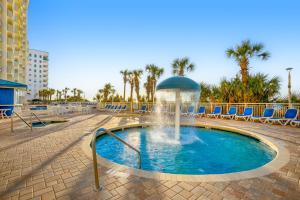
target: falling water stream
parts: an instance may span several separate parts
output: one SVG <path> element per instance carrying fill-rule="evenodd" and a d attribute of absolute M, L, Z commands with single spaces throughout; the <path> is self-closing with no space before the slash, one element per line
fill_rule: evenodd
<path fill-rule="evenodd" d="M 153 139 L 164 141 L 170 143 L 170 142 L 175 143 L 179 143 L 180 139 L 180 130 L 181 116 L 183 112 L 187 112 L 189 107 L 192 106 L 194 107 L 194 110 L 196 110 L 200 92 L 198 91 L 184 91 L 177 89 L 172 90 L 161 90 L 157 91 L 156 96 L 157 101 L 155 107 L 152 120 L 159 125 L 153 131 Z M 172 133 L 166 133 L 161 130 L 165 127 L 173 128 L 174 132 Z M 191 114 L 191 116 L 184 118 L 191 124 L 195 122 L 194 118 Z"/>

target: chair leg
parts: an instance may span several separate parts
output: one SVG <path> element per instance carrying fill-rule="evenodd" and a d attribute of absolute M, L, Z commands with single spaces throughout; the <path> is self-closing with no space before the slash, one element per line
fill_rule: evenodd
<path fill-rule="evenodd" d="M 288 123 L 292 120 L 286 120 L 286 123 L 285 121 L 284 126 L 288 125 Z"/>

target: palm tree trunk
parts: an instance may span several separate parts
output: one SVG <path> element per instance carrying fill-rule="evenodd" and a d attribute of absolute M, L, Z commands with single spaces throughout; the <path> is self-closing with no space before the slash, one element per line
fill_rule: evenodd
<path fill-rule="evenodd" d="M 125 101 L 126 97 L 125 98 L 126 92 L 126 82 L 124 82 L 123 96 L 123 100 Z"/>
<path fill-rule="evenodd" d="M 241 73 L 242 77 L 242 81 L 244 88 L 244 92 L 243 96 L 244 100 L 244 103 L 248 102 L 249 98 L 249 90 L 248 75 L 249 77 L 248 70 L 248 60 L 246 59 L 242 59 L 240 63 Z"/>
<path fill-rule="evenodd" d="M 130 100 L 131 104 L 130 109 L 131 107 L 131 112 L 133 112 L 133 89 L 134 85 L 132 83 L 130 89 L 131 89 L 130 92 Z"/>

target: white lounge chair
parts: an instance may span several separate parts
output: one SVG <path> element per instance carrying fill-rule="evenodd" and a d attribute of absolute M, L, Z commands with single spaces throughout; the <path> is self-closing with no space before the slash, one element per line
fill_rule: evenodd
<path fill-rule="evenodd" d="M 247 107 L 244 109 L 244 113 L 243 114 L 239 114 L 235 116 L 235 118 L 236 120 L 241 119 L 245 120 L 246 121 L 250 120 L 251 116 L 252 118 L 253 112 L 253 108 L 251 107 Z"/>
<path fill-rule="evenodd" d="M 213 112 L 209 114 L 207 114 L 208 117 L 212 117 L 217 118 L 220 116 L 221 116 L 222 110 L 223 109 L 219 106 L 217 106 L 215 107 Z"/>
<path fill-rule="evenodd" d="M 287 109 L 283 118 L 270 118 L 266 121 L 272 124 L 278 123 L 285 126 L 289 124 L 292 121 L 297 119 L 298 111 L 297 109 L 291 108 L 289 109 Z"/>

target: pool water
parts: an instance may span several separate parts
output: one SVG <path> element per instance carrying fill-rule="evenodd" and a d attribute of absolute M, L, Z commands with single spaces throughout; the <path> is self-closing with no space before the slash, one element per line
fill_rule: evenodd
<path fill-rule="evenodd" d="M 132 128 L 114 132 L 118 136 L 141 151 L 141 164 L 143 170 L 176 174 L 219 174 L 244 171 L 254 169 L 260 167 L 269 162 L 276 156 L 276 152 L 265 144 L 251 137 L 246 136 L 230 132 L 212 129 L 192 127 L 181 127 L 180 132 L 180 141 L 174 140 L 174 128 L 163 127 L 165 128 Z M 117 163 L 126 165 L 131 167 L 138 168 L 138 157 L 137 153 L 110 136 L 106 135 L 102 135 L 97 138 L 96 145 L 96 150 L 98 154 L 107 159 Z"/>
<path fill-rule="evenodd" d="M 47 110 L 47 106 L 34 106 L 36 107 L 31 107 L 30 110 Z"/>
<path fill-rule="evenodd" d="M 38 128 L 46 126 L 51 124 L 58 123 L 62 123 L 66 121 L 44 121 L 43 123 L 39 121 L 35 121 L 37 122 L 32 122 L 32 127 L 34 128 Z"/>

